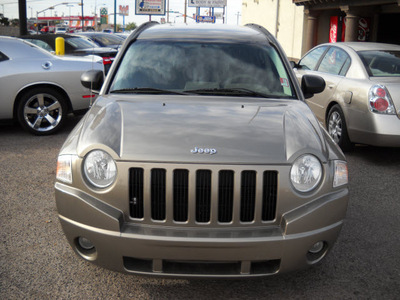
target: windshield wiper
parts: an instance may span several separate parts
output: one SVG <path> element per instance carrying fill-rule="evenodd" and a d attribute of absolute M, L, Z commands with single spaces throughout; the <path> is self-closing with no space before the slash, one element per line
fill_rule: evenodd
<path fill-rule="evenodd" d="M 250 89 L 240 88 L 215 88 L 211 89 L 202 89 L 186 90 L 183 92 L 188 93 L 192 93 L 202 95 L 217 95 L 236 96 L 245 96 L 260 97 L 267 98 L 272 96 L 269 96 L 269 95 L 251 90 Z"/>
<path fill-rule="evenodd" d="M 110 91 L 110 93 L 124 93 L 128 94 L 132 93 L 137 94 L 171 94 L 182 95 L 186 95 L 186 93 L 182 92 L 167 90 L 159 89 L 155 88 L 151 88 L 145 87 L 146 88 L 141 88 L 135 87 L 137 88 L 127 88 L 115 90 Z"/>

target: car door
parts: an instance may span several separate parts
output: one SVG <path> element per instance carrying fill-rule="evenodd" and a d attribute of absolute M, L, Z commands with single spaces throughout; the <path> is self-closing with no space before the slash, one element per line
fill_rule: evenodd
<path fill-rule="evenodd" d="M 310 57 L 305 56 L 299 63 L 300 68 L 296 72 L 301 76 L 305 74 L 312 74 L 322 76 L 326 83 L 326 88 L 322 93 L 316 94 L 311 98 L 305 100 L 319 120 L 324 124 L 326 109 L 333 97 L 339 84 L 348 70 L 350 63 L 350 56 L 343 50 L 334 46 L 322 46 L 315 49 L 314 51 L 318 50 L 319 51 L 314 53 L 310 52 L 309 54 L 313 54 L 315 65 L 313 69 L 308 70 L 309 66 L 314 66 L 308 61 L 311 61 Z M 306 62 L 308 67 L 302 67 Z"/>
<path fill-rule="evenodd" d="M 15 74 L 14 69 L 12 66 L 12 60 L 4 53 L 0 51 L 0 92 L 1 90 L 0 97 L 0 119 L 11 119 L 12 117 L 13 99 L 12 94 L 13 92 L 12 85 L 10 89 L 10 82 L 9 78 Z"/>

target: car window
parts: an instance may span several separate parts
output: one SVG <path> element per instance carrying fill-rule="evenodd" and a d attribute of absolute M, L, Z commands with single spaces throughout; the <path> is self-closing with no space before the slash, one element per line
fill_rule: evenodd
<path fill-rule="evenodd" d="M 318 71 L 331 74 L 337 75 L 341 74 L 342 69 L 345 65 L 347 61 L 350 61 L 349 55 L 343 50 L 339 48 L 335 47 L 331 47 L 325 55 L 320 64 L 318 68 Z"/>
<path fill-rule="evenodd" d="M 123 43 L 124 41 L 123 39 L 117 36 L 110 34 L 106 34 L 102 35 L 96 35 L 91 38 L 101 43 L 102 44 L 107 46 L 112 45 L 118 45 Z"/>
<path fill-rule="evenodd" d="M 345 76 L 350 66 L 351 62 L 351 61 L 350 57 L 348 57 L 345 62 L 340 71 L 339 75 L 344 76 Z"/>
<path fill-rule="evenodd" d="M 299 65 L 302 68 L 308 70 L 314 70 L 320 58 L 327 48 L 327 46 L 322 46 L 313 50 L 308 53 L 300 60 Z"/>
<path fill-rule="evenodd" d="M 40 47 L 41 48 L 46 50 L 50 52 L 54 50 L 49 46 L 49 44 L 43 41 L 35 39 L 24 39 Z"/>
<path fill-rule="evenodd" d="M 380 50 L 382 51 L 362 51 L 358 52 L 358 54 L 362 60 L 365 67 L 369 75 L 373 77 L 400 77 L 400 51 L 386 51 Z"/>
<path fill-rule="evenodd" d="M 289 78 L 281 60 L 275 49 L 266 45 L 194 42 L 164 41 L 148 41 L 138 40 L 130 46 L 121 62 L 110 91 L 125 89 L 148 88 L 185 92 L 200 89 L 243 89 L 274 96 L 293 96 L 293 91 Z"/>
<path fill-rule="evenodd" d="M 9 59 L 6 55 L 1 52 L 0 53 L 0 63 L 2 61 L 9 60 Z"/>
<path fill-rule="evenodd" d="M 75 49 L 82 49 L 93 48 L 97 48 L 98 46 L 94 43 L 86 39 L 78 37 L 77 37 L 66 38 L 65 42 L 72 46 Z"/>

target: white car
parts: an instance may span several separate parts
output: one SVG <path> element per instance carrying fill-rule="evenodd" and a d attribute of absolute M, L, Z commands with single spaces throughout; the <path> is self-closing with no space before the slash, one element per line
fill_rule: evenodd
<path fill-rule="evenodd" d="M 56 56 L 26 41 L 16 38 L 0 36 L 0 119 L 16 119 L 25 130 L 37 135 L 45 135 L 54 133 L 62 126 L 68 113 L 73 112 L 84 111 L 88 109 L 95 96 L 89 89 L 83 87 L 80 82 L 81 74 L 89 70 L 104 70 L 101 58 L 65 57 Z"/>
<path fill-rule="evenodd" d="M 68 29 L 67 27 L 56 27 L 55 30 L 55 34 L 63 34 L 67 33 Z"/>

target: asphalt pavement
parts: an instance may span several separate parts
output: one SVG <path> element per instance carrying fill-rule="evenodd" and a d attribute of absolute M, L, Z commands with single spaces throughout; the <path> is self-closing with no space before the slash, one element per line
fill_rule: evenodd
<path fill-rule="evenodd" d="M 399 299 L 400 295 L 400 154 L 400 149 L 357 146 L 354 152 L 347 154 L 350 176 L 350 202 L 346 221 L 338 241 L 330 254 L 319 265 L 298 272 L 258 279 L 232 280 L 179 280 L 142 277 L 118 273 L 97 267 L 76 256 L 65 239 L 58 220 L 54 197 L 54 184 L 57 154 L 68 134 L 80 118 L 70 117 L 66 128 L 56 135 L 43 137 L 32 136 L 13 124 L 0 126 L 0 299 L 7 299 Z"/>

